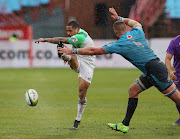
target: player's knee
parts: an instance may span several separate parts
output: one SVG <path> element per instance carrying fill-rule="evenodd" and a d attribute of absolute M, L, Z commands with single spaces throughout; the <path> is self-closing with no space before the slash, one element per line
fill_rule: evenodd
<path fill-rule="evenodd" d="M 134 89 L 131 85 L 128 92 L 130 97 L 133 98 L 131 97 L 135 96 Z"/>
<path fill-rule="evenodd" d="M 130 98 L 134 98 L 137 97 L 140 92 L 135 85 L 134 83 L 133 85 L 131 85 L 128 92 L 129 92 L 129 96 Z"/>
<path fill-rule="evenodd" d="M 79 89 L 79 97 L 81 100 L 85 99 L 86 95 L 86 91 L 88 90 L 84 89 Z"/>

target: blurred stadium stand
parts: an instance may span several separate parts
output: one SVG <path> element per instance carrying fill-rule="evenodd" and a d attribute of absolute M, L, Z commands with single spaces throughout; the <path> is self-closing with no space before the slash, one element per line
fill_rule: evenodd
<path fill-rule="evenodd" d="M 132 7 L 130 12 L 129 17 L 138 21 L 143 25 L 146 35 L 146 37 L 152 38 L 153 37 L 169 37 L 178 35 L 180 31 L 180 26 L 179 28 L 180 20 L 180 1 L 178 0 L 150 0 L 152 1 L 146 0 L 136 0 L 136 2 Z"/>
<path fill-rule="evenodd" d="M 180 19 L 180 0 L 166 0 L 166 5 L 165 3 L 166 8 L 165 11 L 166 13 L 170 13 L 170 18 L 176 19 Z"/>
<path fill-rule="evenodd" d="M 0 27 L 9 26 L 16 26 L 30 24 L 33 28 L 33 38 L 46 37 L 50 37 L 63 36 L 64 34 L 64 13 L 62 9 L 64 0 L 62 0 L 57 5 L 57 0 L 0 0 Z"/>
<path fill-rule="evenodd" d="M 110 0 L 93 0 L 90 2 L 83 0 L 75 0 L 77 1 L 69 0 L 0 0 L 0 27 L 6 26 L 19 25 L 23 25 L 28 24 L 32 25 L 34 30 L 33 37 L 35 39 L 41 37 L 49 37 L 64 36 L 65 32 L 64 25 L 71 20 L 77 20 L 82 28 L 86 30 L 93 38 L 98 39 L 110 39 L 115 38 L 112 28 L 112 19 L 110 19 L 110 15 L 108 13 L 108 7 L 115 7 L 119 15 L 126 17 L 128 16 L 142 23 L 147 37 L 149 38 L 156 37 L 169 37 L 178 35 L 180 31 L 180 0 Z M 84 20 L 85 17 L 88 17 L 88 19 Z"/>
<path fill-rule="evenodd" d="M 51 1 L 49 0 L 0 0 L 1 9 L 0 12 L 1 13 L 9 14 L 15 11 L 17 11 L 21 10 L 22 7 L 25 6 L 31 7 L 38 6 L 41 4 L 47 4 Z"/>
<path fill-rule="evenodd" d="M 32 25 L 33 27 L 34 36 L 32 37 L 36 38 L 45 37 L 43 38 L 49 37 L 53 37 L 64 36 L 64 13 L 61 8 L 54 8 L 52 11 L 52 16 L 48 16 L 48 11 L 46 10 L 41 11 L 37 16 L 37 20 L 33 20 L 33 17 L 27 15 L 23 17 L 23 20 L 27 23 Z"/>

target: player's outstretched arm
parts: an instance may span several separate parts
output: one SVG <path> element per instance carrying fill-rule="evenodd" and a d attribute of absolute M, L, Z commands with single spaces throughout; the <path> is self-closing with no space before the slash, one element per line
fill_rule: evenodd
<path fill-rule="evenodd" d="M 54 38 L 39 38 L 39 39 L 35 41 L 35 43 L 44 42 L 53 43 L 54 44 L 58 44 L 60 40 L 61 41 L 64 43 L 68 43 L 67 44 L 69 43 L 66 37 L 56 37 Z"/>
<path fill-rule="evenodd" d="M 59 52 L 59 53 L 63 53 L 63 55 L 61 56 L 72 54 L 89 55 L 98 55 L 107 54 L 109 53 L 105 51 L 103 47 L 93 47 L 79 48 L 70 48 L 64 45 L 64 48 L 58 48 Z"/>
<path fill-rule="evenodd" d="M 109 12 L 111 13 L 111 17 L 115 20 L 118 20 L 122 21 L 130 27 L 133 28 L 137 26 L 141 27 L 142 29 L 142 25 L 138 22 L 132 19 L 126 18 L 125 18 L 118 16 L 118 15 L 114 8 L 109 8 Z"/>

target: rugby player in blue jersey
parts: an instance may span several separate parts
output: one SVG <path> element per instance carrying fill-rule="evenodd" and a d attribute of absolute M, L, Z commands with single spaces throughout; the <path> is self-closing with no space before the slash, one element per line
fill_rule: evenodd
<path fill-rule="evenodd" d="M 151 86 L 155 86 L 161 93 L 173 100 L 176 104 L 180 104 L 180 93 L 177 89 L 175 84 L 168 77 L 168 72 L 166 67 L 164 63 L 159 60 L 159 59 L 150 48 L 146 40 L 145 35 L 143 31 L 142 26 L 139 22 L 128 18 L 119 17 L 116 12 L 114 8 L 110 8 L 109 10 L 113 19 L 118 20 L 113 24 L 113 28 L 115 33 L 118 38 L 119 39 L 115 42 L 110 43 L 102 47 L 75 48 L 71 49 L 65 46 L 65 48 L 60 48 L 59 51 L 60 53 L 64 53 L 64 55 L 70 54 L 91 55 L 111 54 L 114 53 L 118 54 L 122 56 L 144 73 L 136 80 L 136 82 L 131 85 L 129 89 L 129 99 L 128 103 L 127 110 L 124 120 L 120 123 L 116 124 L 109 123 L 108 126 L 118 131 L 125 133 L 129 132 L 129 124 L 134 112 L 135 112 L 138 102 L 138 95 L 143 91 L 151 87 Z M 126 25 L 130 26 L 133 30 L 127 32 Z"/>

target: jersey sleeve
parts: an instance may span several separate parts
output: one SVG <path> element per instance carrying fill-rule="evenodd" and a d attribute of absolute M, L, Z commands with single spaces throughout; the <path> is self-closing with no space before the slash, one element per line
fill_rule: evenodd
<path fill-rule="evenodd" d="M 108 52 L 109 54 L 112 54 L 112 53 L 119 53 L 120 54 L 121 52 L 120 53 L 121 50 L 120 47 L 117 47 L 117 46 L 115 42 L 104 45 L 103 48 L 106 52 Z M 117 49 L 118 48 L 118 49 Z"/>
<path fill-rule="evenodd" d="M 168 47 L 166 52 L 170 54 L 174 55 L 175 51 L 175 45 L 173 41 L 171 41 Z"/>
<path fill-rule="evenodd" d="M 141 27 L 137 26 L 135 27 L 131 30 L 136 30 L 142 33 L 144 33 L 143 29 Z"/>
<path fill-rule="evenodd" d="M 133 28 L 130 32 L 131 32 L 136 36 L 142 38 L 140 37 L 145 37 L 145 34 L 142 28 L 137 26 Z"/>
<path fill-rule="evenodd" d="M 81 34 L 77 34 L 71 37 L 68 37 L 67 39 L 69 43 L 70 44 L 74 45 L 75 44 L 80 44 L 84 42 L 85 40 L 85 36 Z"/>

